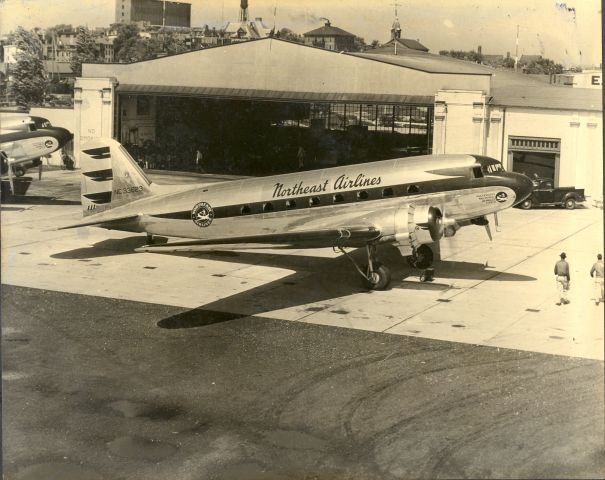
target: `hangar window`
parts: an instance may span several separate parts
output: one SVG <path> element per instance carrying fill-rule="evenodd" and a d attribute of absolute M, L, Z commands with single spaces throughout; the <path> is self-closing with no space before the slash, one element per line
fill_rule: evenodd
<path fill-rule="evenodd" d="M 377 131 L 392 132 L 394 123 L 394 107 L 391 105 L 378 105 L 377 122 Z"/>
<path fill-rule="evenodd" d="M 391 187 L 387 187 L 382 190 L 382 196 L 385 197 L 389 197 L 394 195 L 393 189 Z"/>
<path fill-rule="evenodd" d="M 287 200 L 286 203 L 286 209 L 292 209 L 296 208 L 296 201 L 294 200 Z"/>
<path fill-rule="evenodd" d="M 417 185 L 411 185 L 407 187 L 407 193 L 410 194 L 415 194 L 420 193 L 420 187 Z"/>
<path fill-rule="evenodd" d="M 360 200 L 367 200 L 369 197 L 368 192 L 364 190 L 357 192 L 357 198 Z"/>
<path fill-rule="evenodd" d="M 269 202 L 268 202 L 263 205 L 263 211 L 266 212 L 272 212 L 274 209 L 273 204 Z"/>
<path fill-rule="evenodd" d="M 311 207 L 320 205 L 320 198 L 316 196 L 309 198 L 309 206 L 311 206 Z"/>
<path fill-rule="evenodd" d="M 243 215 L 247 215 L 251 213 L 251 210 L 249 206 L 247 205 L 245 205 L 241 207 L 241 214 Z"/>

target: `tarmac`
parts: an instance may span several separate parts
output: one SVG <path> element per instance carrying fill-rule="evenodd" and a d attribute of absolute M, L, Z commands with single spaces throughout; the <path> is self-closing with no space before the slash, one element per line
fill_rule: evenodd
<path fill-rule="evenodd" d="M 603 304 L 596 306 L 589 269 L 603 246 L 603 211 L 597 208 L 512 210 L 502 212 L 491 243 L 482 227 L 468 227 L 441 242 L 441 261 L 435 264 L 435 280 L 423 283 L 394 248 L 380 247 L 379 257 L 394 273 L 390 290 L 367 293 L 348 259 L 330 249 L 179 254 L 133 253 L 146 242 L 144 235 L 90 228 L 55 230 L 81 218 L 78 172 L 52 169 L 33 181 L 27 196 L 2 204 L 2 301 L 4 465 L 6 478 L 31 479 L 57 474 L 62 478 L 378 478 L 592 478 L 605 476 L 603 376 Z M 553 269 L 560 252 L 566 251 L 571 268 L 570 304 L 559 307 Z M 214 182 L 228 179 L 210 175 L 171 175 L 151 173 L 157 183 Z"/>

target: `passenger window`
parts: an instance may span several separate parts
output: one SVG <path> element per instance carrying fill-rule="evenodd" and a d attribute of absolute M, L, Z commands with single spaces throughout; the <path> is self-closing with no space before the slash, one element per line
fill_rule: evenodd
<path fill-rule="evenodd" d="M 245 205 L 241 207 L 241 214 L 243 215 L 247 215 L 251 213 L 251 210 L 249 206 L 247 205 Z"/>
<path fill-rule="evenodd" d="M 409 187 L 408 185 L 407 192 L 409 194 L 415 194 L 420 192 L 420 189 L 418 185 L 410 185 Z"/>
<path fill-rule="evenodd" d="M 272 212 L 274 209 L 272 203 L 268 202 L 263 205 L 263 211 L 266 212 Z"/>
<path fill-rule="evenodd" d="M 359 200 L 366 200 L 370 197 L 369 196 L 367 191 L 359 191 L 357 194 L 358 201 Z"/>
<path fill-rule="evenodd" d="M 315 197 L 311 197 L 309 200 L 309 204 L 311 207 L 316 206 L 318 206 L 320 203 L 320 198 L 316 196 Z"/>
<path fill-rule="evenodd" d="M 393 196 L 394 193 L 392 188 L 390 187 L 388 187 L 383 189 L 382 194 L 383 197 L 388 197 Z"/>
<path fill-rule="evenodd" d="M 333 202 L 336 203 L 344 202 L 344 196 L 341 194 L 334 194 L 333 197 Z"/>
<path fill-rule="evenodd" d="M 286 203 L 286 209 L 292 209 L 296 208 L 296 201 L 294 200 L 287 200 Z"/>

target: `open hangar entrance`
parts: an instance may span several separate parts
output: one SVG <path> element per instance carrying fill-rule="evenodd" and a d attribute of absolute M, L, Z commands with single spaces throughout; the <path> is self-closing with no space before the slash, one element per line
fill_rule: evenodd
<path fill-rule="evenodd" d="M 273 99 L 250 99 L 231 97 L 155 95 L 119 92 L 118 103 L 117 136 L 135 158 L 150 168 L 177 170 L 196 170 L 196 153 L 199 149 L 202 154 L 201 168 L 206 172 L 246 175 L 264 175 L 367 162 L 430 153 L 432 148 L 433 112 L 432 97 L 415 103 L 388 102 L 374 103 L 355 101 L 297 101 Z"/>

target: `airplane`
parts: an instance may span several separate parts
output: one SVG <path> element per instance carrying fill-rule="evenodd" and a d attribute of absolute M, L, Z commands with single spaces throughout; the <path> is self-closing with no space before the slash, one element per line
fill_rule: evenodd
<path fill-rule="evenodd" d="M 72 139 L 72 135 L 68 130 L 58 127 L 53 127 L 46 118 L 31 116 L 5 120 L 0 130 L 0 149 L 2 160 L 0 173 L 9 175 L 11 182 L 13 174 L 18 177 L 24 175 L 27 168 L 41 165 L 40 157 L 50 154 L 62 147 Z"/>
<path fill-rule="evenodd" d="M 346 254 L 369 289 L 380 290 L 387 288 L 391 278 L 390 270 L 377 259 L 377 245 L 393 243 L 414 267 L 427 269 L 434 259 L 430 244 L 452 236 L 462 227 L 470 225 L 484 226 L 491 237 L 487 216 L 520 203 L 531 194 L 532 181 L 524 175 L 505 171 L 499 161 L 485 156 L 456 154 L 417 156 L 264 177 L 250 178 L 205 185 L 158 185 L 151 182 L 121 144 L 114 139 L 95 139 L 84 147 L 81 158 L 83 220 L 59 229 L 91 226 L 147 234 L 148 244 L 134 251 L 143 252 L 215 251 L 272 248 L 332 248 Z M 367 265 L 358 265 L 346 248 L 366 248 Z M 162 244 L 153 242 L 155 236 L 187 238 Z"/>

